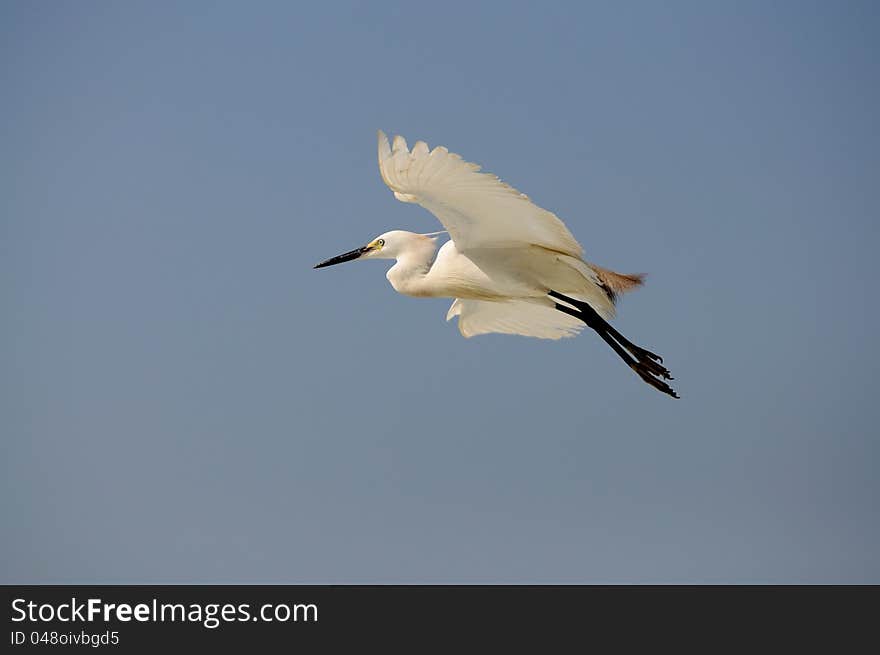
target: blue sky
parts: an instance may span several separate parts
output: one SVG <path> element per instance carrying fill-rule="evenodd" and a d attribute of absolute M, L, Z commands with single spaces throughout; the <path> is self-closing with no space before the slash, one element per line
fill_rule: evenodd
<path fill-rule="evenodd" d="M 880 582 L 878 396 L 876 269 L 880 180 L 878 10 L 871 2 L 477 3 L 5 3 L 0 10 L 0 230 L 2 478 L 3 582 Z M 594 262 L 626 272 L 648 272 L 648 285 L 620 302 L 619 330 L 665 357 L 683 399 L 675 402 L 644 385 L 593 335 L 556 343 L 496 335 L 465 340 L 444 317 L 449 301 L 398 297 L 375 261 L 314 271 L 311 265 L 393 228 L 428 231 L 440 228 L 426 210 L 397 202 L 380 181 L 375 159 L 375 129 L 443 145 L 494 172 L 564 219 Z"/>

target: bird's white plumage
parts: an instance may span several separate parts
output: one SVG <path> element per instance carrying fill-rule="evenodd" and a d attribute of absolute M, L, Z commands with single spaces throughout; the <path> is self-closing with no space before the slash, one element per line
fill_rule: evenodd
<path fill-rule="evenodd" d="M 378 159 L 381 177 L 399 201 L 420 204 L 438 218 L 452 238 L 437 251 L 436 233 L 421 234 L 400 230 L 386 231 L 367 244 L 316 264 L 320 268 L 358 259 L 395 260 L 385 276 L 396 291 L 407 296 L 454 298 L 446 319 L 457 317 L 459 330 L 466 337 L 489 333 L 515 334 L 548 339 L 559 339 L 576 335 L 585 326 L 590 326 L 643 381 L 677 399 L 677 393 L 663 381 L 673 379 L 659 356 L 629 341 L 606 321 L 614 315 L 615 296 L 641 286 L 644 275 L 619 273 L 583 261 L 582 248 L 557 216 L 531 202 L 528 197 L 445 148 L 430 148 L 421 140 L 410 150 L 402 136 L 396 136 L 391 144 L 381 130 L 378 135 Z"/>
<path fill-rule="evenodd" d="M 446 319 L 458 316 L 460 332 L 465 336 L 497 332 L 553 339 L 576 335 L 584 325 L 580 321 L 554 309 L 553 303 L 547 301 L 546 293 L 551 288 L 588 303 L 605 319 L 614 316 L 614 305 L 593 268 L 582 260 L 582 248 L 558 216 L 534 204 L 527 196 L 440 145 L 432 150 L 421 140 L 410 150 L 403 136 L 396 136 L 391 143 L 382 131 L 378 131 L 378 158 L 381 177 L 399 201 L 418 204 L 437 216 L 452 238 L 441 250 L 425 277 L 413 276 L 408 267 L 397 264 L 387 275 L 397 290 L 408 295 L 444 295 L 456 298 Z"/>
<path fill-rule="evenodd" d="M 584 328 L 584 323 L 573 317 L 559 312 L 549 303 L 534 299 L 495 301 L 487 301 L 467 299 L 455 299 L 447 314 L 447 321 L 458 315 L 459 332 L 467 338 L 483 334 L 494 333 L 513 334 L 554 340 L 577 335 Z"/>
<path fill-rule="evenodd" d="M 430 150 L 423 141 L 418 141 L 410 151 L 404 137 L 396 136 L 391 145 L 383 131 L 378 132 L 378 160 L 382 178 L 398 200 L 418 204 L 433 213 L 449 232 L 459 251 L 464 253 L 473 248 L 516 246 L 531 244 L 576 257 L 582 256 L 582 248 L 560 219 L 552 213 L 536 205 L 526 196 L 489 173 L 481 172 L 479 165 L 465 161 L 441 145 Z"/>

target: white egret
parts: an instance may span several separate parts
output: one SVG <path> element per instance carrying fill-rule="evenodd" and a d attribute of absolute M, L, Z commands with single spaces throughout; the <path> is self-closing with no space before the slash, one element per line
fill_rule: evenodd
<path fill-rule="evenodd" d="M 616 295 L 641 286 L 644 276 L 617 273 L 584 261 L 582 247 L 556 215 L 532 203 L 528 197 L 441 146 L 431 150 L 420 140 L 410 151 L 404 138 L 396 135 L 391 146 L 384 132 L 378 131 L 378 155 L 381 177 L 399 201 L 419 204 L 435 215 L 451 237 L 438 251 L 435 235 L 393 230 L 376 237 L 366 245 L 316 264 L 320 268 L 357 259 L 396 259 L 386 276 L 396 291 L 409 296 L 454 298 L 446 318 L 458 317 L 458 328 L 465 338 L 486 333 L 504 333 L 552 339 L 574 336 L 586 325 L 596 332 L 645 382 L 673 397 L 679 397 L 663 379 L 673 379 L 659 356 L 630 342 L 606 321 L 614 316 Z"/>

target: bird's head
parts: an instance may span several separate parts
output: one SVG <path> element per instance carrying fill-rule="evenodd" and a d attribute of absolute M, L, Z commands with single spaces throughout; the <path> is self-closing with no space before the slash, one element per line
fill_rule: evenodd
<path fill-rule="evenodd" d="M 392 230 L 377 237 L 365 245 L 321 262 L 313 267 L 316 269 L 359 259 L 396 259 L 406 252 L 423 248 L 427 246 L 433 247 L 434 240 L 431 235 L 425 235 L 399 230 Z"/>

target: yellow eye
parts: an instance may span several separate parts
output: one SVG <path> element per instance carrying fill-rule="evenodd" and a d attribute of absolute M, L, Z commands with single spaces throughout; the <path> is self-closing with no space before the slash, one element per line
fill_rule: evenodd
<path fill-rule="evenodd" d="M 385 240 L 380 238 L 376 241 L 376 245 L 380 248 L 384 246 L 385 244 Z"/>

